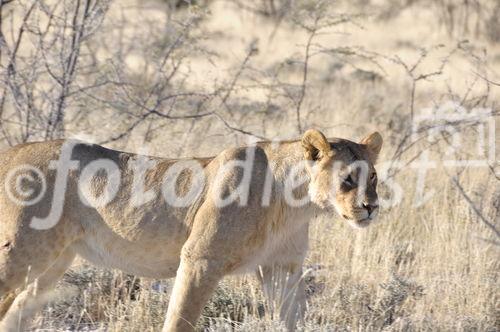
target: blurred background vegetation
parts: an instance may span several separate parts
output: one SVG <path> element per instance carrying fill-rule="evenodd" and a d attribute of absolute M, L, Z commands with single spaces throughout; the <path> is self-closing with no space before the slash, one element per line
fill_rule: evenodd
<path fill-rule="evenodd" d="M 304 331 L 419 331 L 423 330 L 500 331 L 499 280 L 499 250 L 500 172 L 496 158 L 482 167 L 446 167 L 452 132 L 460 133 L 460 151 L 452 151 L 453 158 L 460 160 L 478 156 L 478 125 L 487 120 L 498 126 L 498 104 L 500 93 L 500 2 L 493 0 L 260 0 L 256 1 L 236 0 L 0 0 L 0 143 L 3 148 L 29 141 L 74 137 L 120 149 L 169 157 L 214 155 L 224 148 L 263 139 L 274 140 L 296 138 L 309 127 L 321 129 L 329 136 L 357 140 L 373 129 L 382 132 L 385 140 L 381 167 L 387 180 L 399 184 L 404 199 L 382 211 L 380 224 L 360 233 L 335 220 L 317 220 L 311 224 L 311 248 L 308 260 L 308 314 Z M 61 299 L 48 306 L 34 324 L 32 329 L 138 331 L 159 329 L 164 319 L 171 282 L 139 279 L 114 271 L 101 271 L 80 261 L 60 285 Z M 268 311 L 253 277 L 226 278 L 205 310 L 200 327 L 210 330 L 278 330 L 283 328 Z M 436 134 L 432 125 L 414 126 L 423 109 L 435 113 L 467 114 L 478 108 L 491 110 L 485 117 L 447 122 L 448 132 Z M 420 205 L 415 204 L 418 175 L 413 163 L 425 154 L 437 163 L 428 173 L 424 187 L 435 195 Z M 494 130 L 494 151 L 499 150 L 498 130 Z M 395 194 L 381 184 L 382 196 Z"/>

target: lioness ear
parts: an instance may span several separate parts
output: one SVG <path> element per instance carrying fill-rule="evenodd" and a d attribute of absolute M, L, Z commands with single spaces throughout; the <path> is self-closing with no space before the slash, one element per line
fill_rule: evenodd
<path fill-rule="evenodd" d="M 301 142 L 304 149 L 304 153 L 305 159 L 310 160 L 318 160 L 325 156 L 332 156 L 332 151 L 330 145 L 326 138 L 320 131 L 313 129 L 308 129 L 304 134 Z"/>
<path fill-rule="evenodd" d="M 364 145 L 368 151 L 370 156 L 370 162 L 375 163 L 377 159 L 381 149 L 383 142 L 382 136 L 377 132 L 372 133 L 361 140 L 360 144 Z"/>

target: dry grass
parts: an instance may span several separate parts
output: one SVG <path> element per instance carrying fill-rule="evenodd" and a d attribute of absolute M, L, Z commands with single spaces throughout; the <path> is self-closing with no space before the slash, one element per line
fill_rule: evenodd
<path fill-rule="evenodd" d="M 433 198 L 418 208 L 413 204 L 417 178 L 416 169 L 405 169 L 393 178 L 403 189 L 404 197 L 400 204 L 382 211 L 379 223 L 367 230 L 355 231 L 338 220 L 319 219 L 311 223 L 311 248 L 307 259 L 308 311 L 303 329 L 307 331 L 500 331 L 499 246 L 494 234 L 482 221 L 452 180 L 454 175 L 481 215 L 499 228 L 500 202 L 499 181 L 489 168 L 450 169 L 439 163 L 426 177 L 426 190 L 435 190 Z M 386 138 L 381 161 L 390 160 L 410 127 L 412 81 L 402 63 L 411 65 L 420 57 L 422 47 L 430 51 L 415 71 L 416 75 L 436 72 L 460 39 L 437 19 L 435 8 L 422 3 L 389 15 L 378 13 L 387 7 L 367 7 L 372 15 L 362 17 L 353 24 L 344 24 L 328 29 L 314 40 L 314 44 L 326 48 L 350 48 L 358 54 L 327 53 L 313 57 L 309 63 L 307 88 L 301 107 L 302 127 L 318 127 L 331 136 L 358 139 L 370 130 L 380 130 Z M 199 28 L 206 35 L 200 42 L 208 53 L 190 56 L 181 70 L 187 75 L 182 88 L 209 89 L 216 81 L 229 83 L 238 71 L 252 41 L 257 40 L 256 48 L 225 105 L 218 103 L 212 104 L 231 126 L 271 139 L 297 137 L 294 100 L 284 96 L 288 84 L 290 93 L 295 94 L 303 78 L 303 65 L 293 60 L 303 59 L 308 33 L 284 18 L 271 38 L 277 21 L 230 7 L 227 2 L 214 2 Z M 102 271 L 80 262 L 59 286 L 69 291 L 37 317 L 34 328 L 41 330 L 156 331 L 161 328 L 166 310 L 171 282 L 136 279 L 118 272 Z M 475 73 L 486 74 L 493 81 L 500 81 L 500 47 L 493 41 L 495 34 L 488 18 L 484 20 L 491 35 L 459 35 L 472 39 L 450 56 L 441 74 L 417 82 L 414 111 L 456 99 L 468 108 L 474 105 L 497 107 L 500 94 L 498 86 L 488 84 Z M 146 120 L 124 138 L 114 142 L 109 146 L 135 151 L 147 148 L 148 152 L 169 157 L 216 154 L 223 148 L 248 142 L 249 136 L 232 129 L 217 119 L 209 117 L 196 120 Z M 226 278 L 206 308 L 200 326 L 213 331 L 235 330 L 246 331 L 284 329 L 266 313 L 266 304 L 252 276 Z M 136 25 L 130 39 L 161 36 L 166 18 L 164 5 L 152 0 L 139 8 L 115 2 L 110 9 L 101 34 L 92 42 L 98 45 L 110 40 L 116 31 L 108 27 L 125 14 Z M 135 118 L 125 115 L 116 115 L 110 107 L 98 112 L 91 109 L 66 126 L 67 136 L 83 136 L 99 142 L 122 130 Z M 150 79 L 151 71 L 141 54 L 132 54 L 124 59 L 133 75 L 144 81 Z M 425 147 L 421 144 L 408 149 L 399 159 L 408 162 Z M 447 143 L 443 141 L 431 149 L 431 157 L 440 158 Z M 339 8 L 356 14 L 364 7 L 339 4 Z M 84 99 L 71 106 L 80 115 Z M 459 127 L 465 138 L 475 135 Z M 103 47 L 99 55 L 105 60 L 107 50 Z M 476 151 L 471 142 L 468 152 Z"/>

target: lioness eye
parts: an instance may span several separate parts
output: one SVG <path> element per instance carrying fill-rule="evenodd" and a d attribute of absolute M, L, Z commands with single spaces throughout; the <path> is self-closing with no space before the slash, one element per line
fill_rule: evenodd
<path fill-rule="evenodd" d="M 370 176 L 370 180 L 374 180 L 376 177 L 376 173 L 372 173 L 371 178 Z"/>
<path fill-rule="evenodd" d="M 343 182 L 347 185 L 349 186 L 353 186 L 354 184 L 354 182 L 350 174 L 348 177 L 347 175 L 347 179 L 346 177 Z"/>

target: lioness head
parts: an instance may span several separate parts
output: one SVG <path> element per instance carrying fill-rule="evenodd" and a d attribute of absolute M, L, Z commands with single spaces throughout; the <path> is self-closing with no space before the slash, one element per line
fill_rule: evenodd
<path fill-rule="evenodd" d="M 302 142 L 305 157 L 308 162 L 308 170 L 311 178 L 308 191 L 312 202 L 325 209 L 333 208 L 354 227 L 366 227 L 378 216 L 377 176 L 374 166 L 383 142 L 381 135 L 376 131 L 363 139 L 359 144 L 351 141 L 340 139 L 333 139 L 328 141 L 320 131 L 310 129 L 303 135 Z"/>

